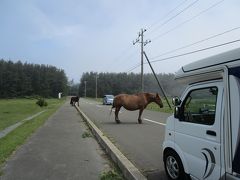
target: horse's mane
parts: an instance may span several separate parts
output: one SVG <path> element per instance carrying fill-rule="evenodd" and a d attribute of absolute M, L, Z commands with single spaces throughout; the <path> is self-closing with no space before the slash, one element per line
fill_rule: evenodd
<path fill-rule="evenodd" d="M 155 94 L 153 93 L 142 92 L 138 93 L 132 94 L 137 96 L 141 95 L 145 95 L 150 96 Z"/>
<path fill-rule="evenodd" d="M 138 93 L 132 94 L 134 95 L 138 95 L 147 94 L 149 93 L 144 92 L 140 92 Z"/>

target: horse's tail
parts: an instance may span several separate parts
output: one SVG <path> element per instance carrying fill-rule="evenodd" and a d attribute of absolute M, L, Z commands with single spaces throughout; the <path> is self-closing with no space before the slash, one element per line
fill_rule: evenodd
<path fill-rule="evenodd" d="M 114 107 L 115 109 L 114 99 L 113 102 L 111 110 L 109 115 L 111 116 L 112 110 Z"/>

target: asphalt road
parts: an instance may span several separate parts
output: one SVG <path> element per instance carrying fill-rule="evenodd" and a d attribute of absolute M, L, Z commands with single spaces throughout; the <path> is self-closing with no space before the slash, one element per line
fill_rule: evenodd
<path fill-rule="evenodd" d="M 40 128 L 28 139 L 26 143 L 19 148 L 8 160 L 4 166 L 2 176 L 0 176 L 0 180 L 75 180 L 83 179 L 92 180 L 98 180 L 102 172 L 110 169 L 110 164 L 107 159 L 105 154 L 97 142 L 92 138 L 82 138 L 82 134 L 87 131 L 87 127 L 79 115 L 75 108 L 71 107 L 67 101 L 57 112 L 48 119 L 44 125 Z"/>
<path fill-rule="evenodd" d="M 167 179 L 165 174 L 163 162 L 162 157 L 162 143 L 164 138 L 165 128 L 165 123 L 167 118 L 170 114 L 144 110 L 142 117 L 143 119 L 143 124 L 138 124 L 137 117 L 138 119 L 138 111 L 128 111 L 123 108 L 120 110 L 119 118 L 121 122 L 120 124 L 116 124 L 114 118 L 114 111 L 110 117 L 110 112 L 111 106 L 102 105 L 101 103 L 85 99 L 80 99 L 80 108 L 111 140 L 130 161 L 150 180 L 161 179 Z"/>

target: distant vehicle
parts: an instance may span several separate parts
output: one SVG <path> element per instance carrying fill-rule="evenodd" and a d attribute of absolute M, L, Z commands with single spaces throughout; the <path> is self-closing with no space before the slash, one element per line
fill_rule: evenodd
<path fill-rule="evenodd" d="M 104 95 L 103 100 L 103 105 L 112 105 L 113 103 L 114 96 L 112 95 Z"/>
<path fill-rule="evenodd" d="M 201 60 L 182 67 L 176 74 L 176 80 L 188 84 L 187 88 L 180 98 L 176 97 L 172 99 L 175 107 L 174 114 L 167 119 L 165 134 L 165 138 L 163 144 L 163 157 L 167 176 L 173 180 L 188 178 L 195 179 L 222 179 L 240 180 L 240 91 L 240 48 Z"/>

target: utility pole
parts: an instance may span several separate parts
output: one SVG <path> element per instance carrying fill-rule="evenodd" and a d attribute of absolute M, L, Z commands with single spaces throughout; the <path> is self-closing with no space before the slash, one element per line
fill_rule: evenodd
<path fill-rule="evenodd" d="M 160 84 L 160 83 L 152 66 L 145 52 L 144 51 L 144 55 L 150 67 L 157 82 L 160 88 L 163 95 L 164 96 L 167 103 L 170 109 L 172 109 L 170 104 L 167 98 L 167 96 L 166 96 L 164 91 L 161 85 Z"/>
<path fill-rule="evenodd" d="M 96 72 L 96 100 L 97 98 L 97 80 L 98 76 Z"/>
<path fill-rule="evenodd" d="M 143 56 L 144 56 L 143 54 L 144 50 L 144 46 L 151 42 L 152 41 L 148 40 L 144 41 L 144 32 L 146 32 L 146 29 L 140 29 L 142 30 L 138 33 L 138 37 L 134 42 L 133 40 L 133 45 L 137 44 L 135 43 L 140 43 L 141 45 L 141 91 L 144 92 L 144 85 L 143 70 Z"/>
<path fill-rule="evenodd" d="M 85 85 L 85 99 L 86 97 L 86 85 L 87 81 L 84 81 Z"/>

